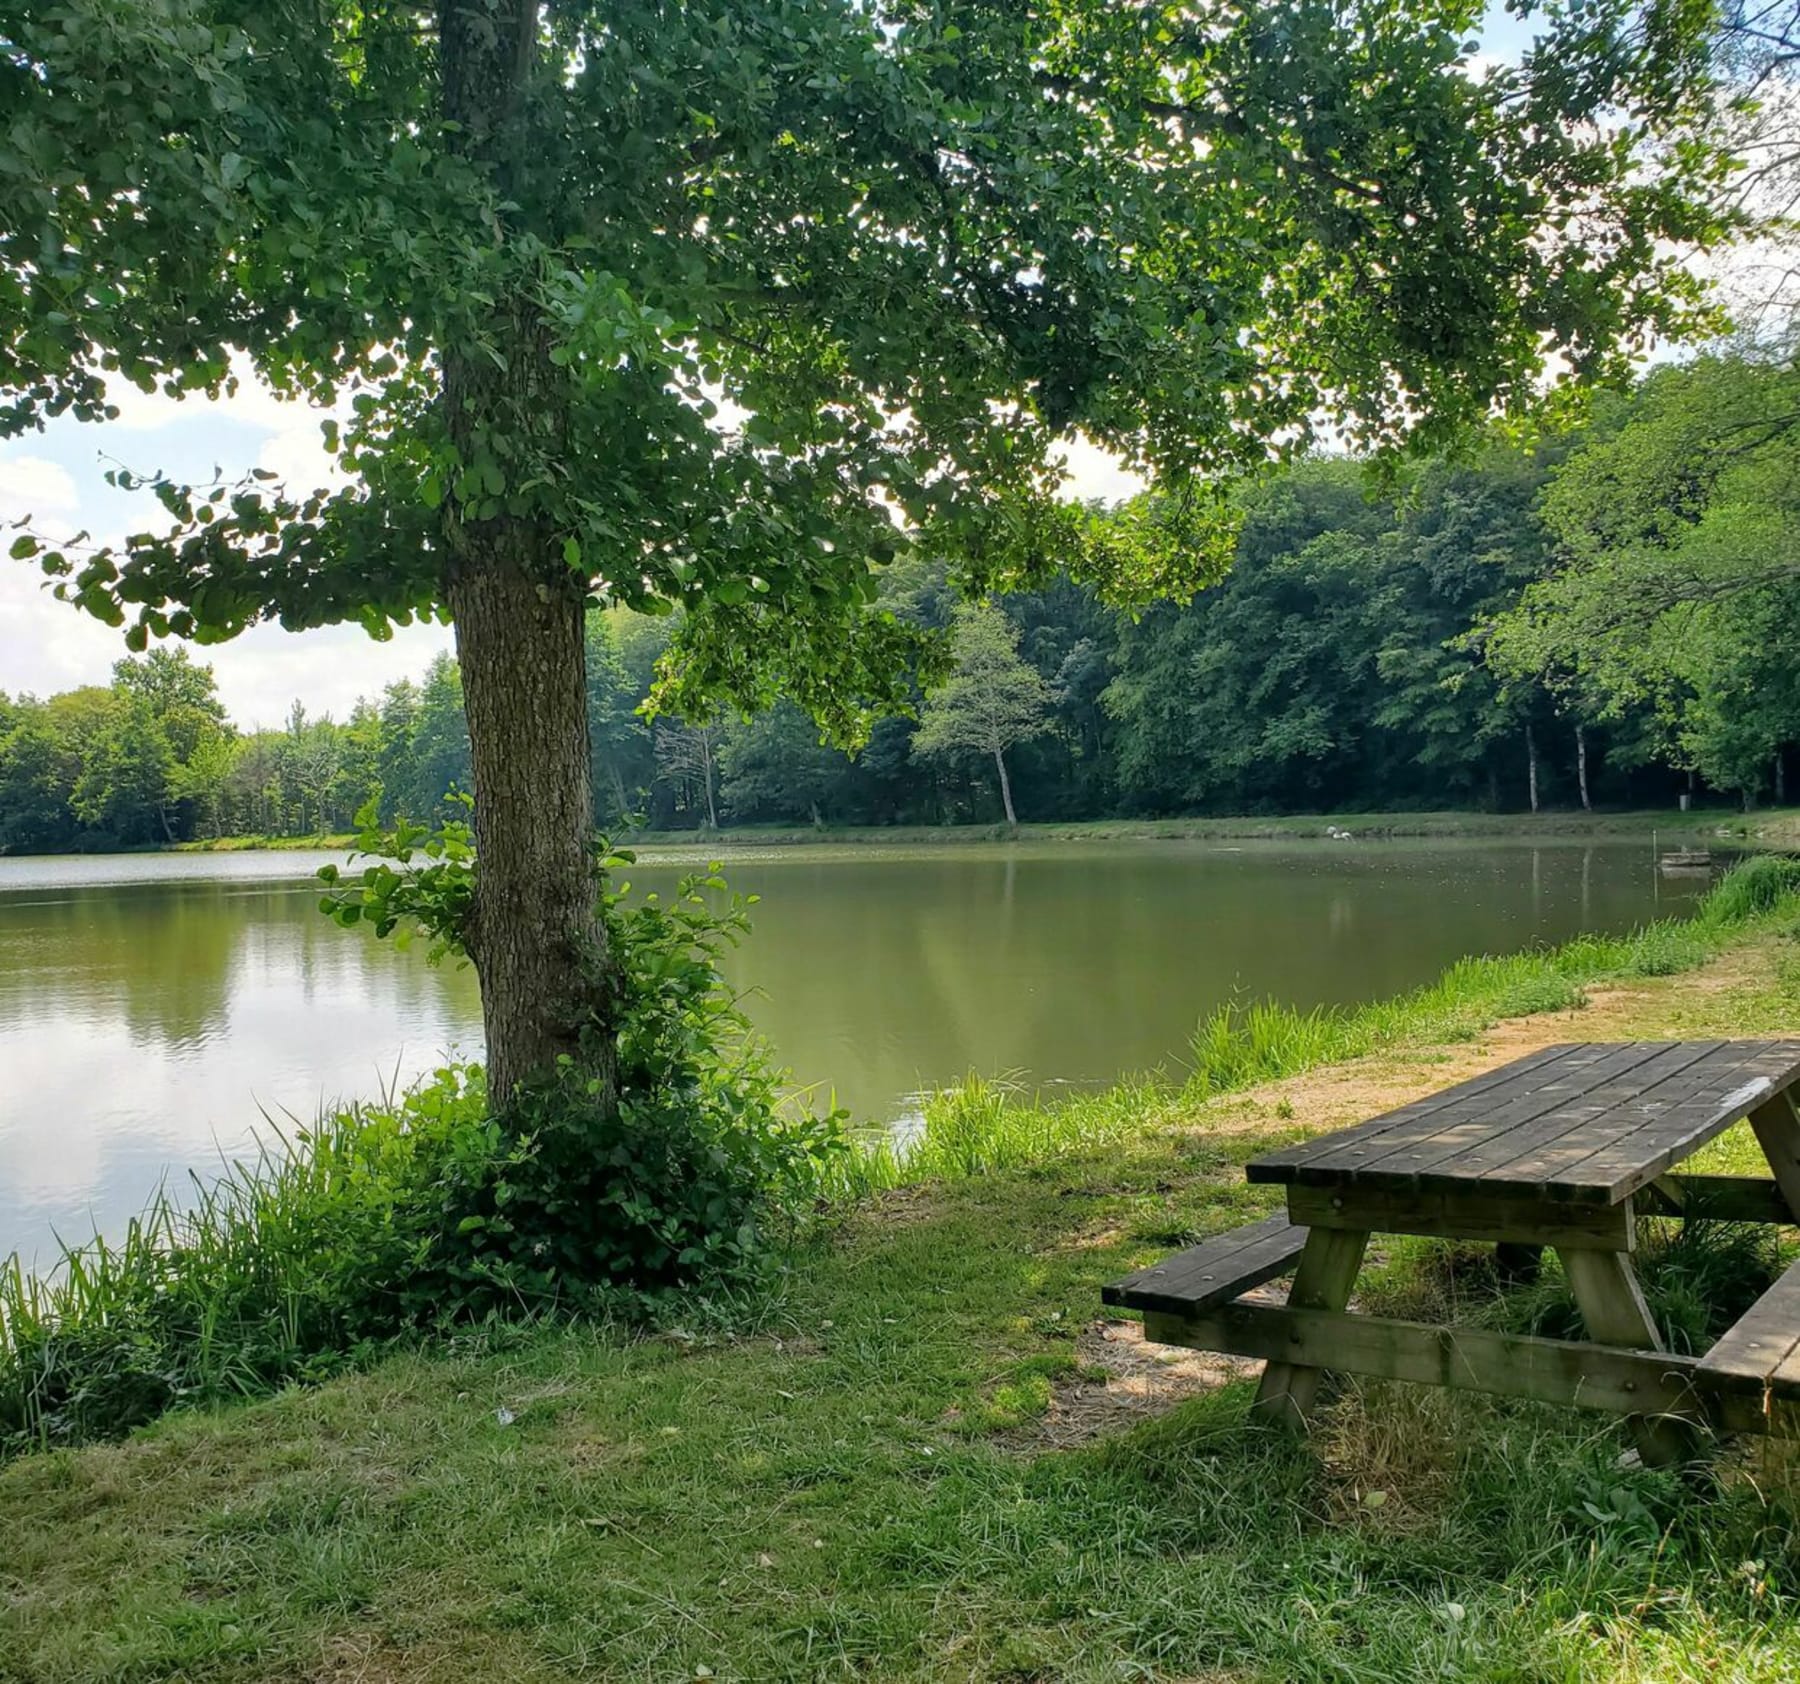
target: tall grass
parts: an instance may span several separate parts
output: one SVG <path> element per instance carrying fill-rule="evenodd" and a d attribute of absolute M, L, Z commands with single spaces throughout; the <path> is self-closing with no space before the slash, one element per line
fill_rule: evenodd
<path fill-rule="evenodd" d="M 447 1069 L 405 1096 L 331 1113 L 304 1131 L 269 1126 L 255 1156 L 227 1164 L 214 1180 L 192 1174 L 186 1201 L 164 1184 L 119 1236 L 64 1245 L 52 1269 L 28 1271 L 16 1253 L 0 1262 L 0 1452 L 114 1435 L 181 1403 L 260 1393 L 341 1366 L 370 1337 L 390 1334 L 407 1313 L 401 1301 L 418 1258 L 417 1231 L 406 1222 L 429 1183 L 420 1170 L 448 1150 L 468 1151 L 469 1124 L 482 1115 L 478 1090 Z"/>
<path fill-rule="evenodd" d="M 1165 1084 L 1148 1077 L 1126 1079 L 1099 1092 L 1068 1094 L 1048 1104 L 1030 1100 L 1012 1077 L 990 1079 L 971 1073 L 959 1082 L 925 1095 L 918 1132 L 903 1140 L 885 1139 L 858 1142 L 832 1165 L 818 1190 L 822 1198 L 834 1203 L 850 1202 L 903 1185 L 934 1180 L 954 1180 L 1002 1172 L 1049 1159 L 1141 1128 L 1171 1108 L 1175 1099 Z"/>

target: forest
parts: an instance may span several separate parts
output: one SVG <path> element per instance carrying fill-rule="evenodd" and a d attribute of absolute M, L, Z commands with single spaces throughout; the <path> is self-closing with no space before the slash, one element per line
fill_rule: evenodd
<path fill-rule="evenodd" d="M 590 610 L 585 636 L 595 819 L 603 829 L 702 830 L 748 825 L 917 825 L 1199 814 L 1670 805 L 1683 793 L 1748 805 L 1785 798 L 1785 752 L 1800 735 L 1800 647 L 1794 541 L 1796 378 L 1784 354 L 1739 347 L 1662 368 L 1526 435 L 1488 434 L 1464 453 L 1395 472 L 1346 456 L 1309 455 L 1245 492 L 1232 566 L 1191 598 L 1125 612 L 1047 566 L 1042 586 L 961 608 L 943 565 L 915 554 L 887 568 L 885 603 L 898 620 L 940 635 L 947 654 L 909 713 L 882 718 L 854 756 L 828 745 L 797 706 L 688 720 L 650 716 L 645 705 L 677 621 L 615 607 Z M 151 846 L 220 836 L 343 833 L 372 798 L 383 820 L 436 818 L 472 781 L 461 682 L 450 657 L 361 701 L 345 720 L 309 716 L 297 702 L 282 729 L 240 730 L 225 716 L 208 669 L 178 646 L 119 661 L 112 682 L 42 699 L 0 694 L 0 851 L 31 852 Z"/>

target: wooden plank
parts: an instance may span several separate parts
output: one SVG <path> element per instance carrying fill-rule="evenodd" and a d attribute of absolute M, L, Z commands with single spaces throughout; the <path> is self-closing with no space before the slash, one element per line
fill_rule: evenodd
<path fill-rule="evenodd" d="M 1575 1101 L 1547 1111 L 1528 1123 L 1492 1132 L 1488 1138 L 1452 1160 L 1430 1167 L 1420 1178 L 1424 1184 L 1478 1180 L 1515 1190 L 1537 1191 L 1549 1183 L 1547 1166 L 1565 1157 L 1574 1162 L 1593 1150 L 1586 1144 L 1599 1130 L 1602 1138 L 1611 1139 L 1610 1128 L 1631 1129 L 1640 1121 L 1636 1109 L 1643 1095 L 1658 1092 L 1702 1065 L 1724 1042 L 1655 1044 L 1649 1054 L 1610 1072 Z"/>
<path fill-rule="evenodd" d="M 1792 1224 L 1797 1218 L 1775 1181 L 1769 1177 L 1674 1173 L 1659 1176 L 1633 1196 L 1637 1207 L 1645 1214 L 1681 1217 L 1691 1220 Z"/>
<path fill-rule="evenodd" d="M 1448 1089 L 1436 1106 L 1418 1105 L 1306 1145 L 1260 1156 L 1247 1169 L 1252 1180 L 1302 1185 L 1399 1190 L 1410 1187 L 1454 1188 L 1477 1180 L 1499 1192 L 1606 1203 L 1624 1198 L 1680 1161 L 1761 1101 L 1784 1092 L 1800 1078 L 1800 1041 L 1592 1044 L 1559 1050 L 1559 1057 L 1532 1068 L 1507 1067 L 1503 1081 Z M 1800 1136 L 1794 1152 L 1800 1172 Z"/>
<path fill-rule="evenodd" d="M 1102 1302 L 1112 1306 L 1145 1311 L 1181 1312 L 1209 1308 L 1293 1269 L 1306 1244 L 1306 1231 L 1293 1225 L 1284 1211 L 1254 1224 L 1212 1238 L 1101 1288 Z"/>
<path fill-rule="evenodd" d="M 1369 1232 L 1320 1228 L 1309 1230 L 1306 1244 L 1289 1293 L 1288 1304 L 1296 1309 L 1340 1312 L 1349 1299 L 1366 1250 Z M 1285 1426 L 1303 1429 L 1311 1414 L 1324 1370 L 1317 1364 L 1270 1361 L 1261 1380 L 1254 1409 L 1258 1414 Z"/>
<path fill-rule="evenodd" d="M 1343 1159 L 1361 1163 L 1410 1130 L 1424 1126 L 1428 1120 L 1476 1096 L 1485 1095 L 1493 1102 L 1505 1097 L 1496 1091 L 1516 1083 L 1524 1084 L 1588 1050 L 1581 1043 L 1554 1045 L 1381 1115 L 1362 1124 L 1259 1155 L 1246 1165 L 1247 1178 L 1254 1183 L 1284 1184 L 1299 1178 L 1296 1171 L 1316 1165 L 1330 1171 Z"/>
<path fill-rule="evenodd" d="M 1694 1383 L 1695 1358 L 1477 1329 L 1444 1327 L 1380 1317 L 1259 1304 L 1239 1300 L 1197 1316 L 1146 1315 L 1145 1336 L 1158 1343 L 1267 1359 L 1273 1365 L 1294 1361 L 1377 1378 L 1537 1400 L 1562 1405 L 1701 1422 L 1707 1418 L 1708 1401 Z"/>
<path fill-rule="evenodd" d="M 1505 1180 L 1544 1185 L 1556 1197 L 1614 1200 L 1629 1195 L 1800 1078 L 1800 1043 L 1791 1042 L 1729 1043 L 1699 1064 L 1624 1103 L 1548 1153 L 1508 1163 L 1496 1173 Z M 1585 1155 L 1577 1148 L 1591 1144 Z"/>
<path fill-rule="evenodd" d="M 1610 1346 L 1662 1353 L 1663 1340 L 1650 1314 L 1628 1260 L 1618 1253 L 1559 1247 L 1560 1256 L 1588 1331 L 1596 1342 Z M 1634 1412 L 1629 1419 L 1641 1457 L 1647 1465 L 1664 1466 L 1691 1459 L 1695 1448 L 1692 1437 L 1675 1424 L 1654 1415 Z"/>
<path fill-rule="evenodd" d="M 1764 1102 L 1750 1113 L 1749 1122 L 1790 1210 L 1800 1214 L 1800 1111 L 1796 1111 L 1794 1092 L 1790 1088 Z"/>
<path fill-rule="evenodd" d="M 1699 1369 L 1711 1376 L 1734 1378 L 1772 1389 L 1779 1375 L 1781 1388 L 1800 1396 L 1800 1262 L 1790 1267 L 1700 1359 Z"/>
<path fill-rule="evenodd" d="M 1553 1067 L 1522 1072 L 1524 1079 L 1490 1091 L 1447 1090 L 1456 1103 L 1378 1139 L 1359 1143 L 1354 1130 L 1345 1134 L 1339 1147 L 1331 1136 L 1286 1179 L 1312 1185 L 1357 1185 L 1398 1189 L 1418 1185 L 1424 1172 L 1453 1166 L 1495 1139 L 1532 1126 L 1559 1134 L 1595 1113 L 1582 1109 L 1585 1096 L 1643 1064 L 1661 1059 L 1689 1060 L 1676 1043 L 1621 1043 L 1576 1046 Z"/>
<path fill-rule="evenodd" d="M 1295 1184 L 1288 1187 L 1288 1214 L 1296 1225 L 1495 1241 L 1528 1246 L 1561 1245 L 1628 1251 L 1635 1246 L 1635 1229 L 1630 1205 L 1578 1205 L 1492 1194 L 1480 1187 L 1395 1192 L 1352 1185 L 1341 1189 L 1319 1188 Z"/>

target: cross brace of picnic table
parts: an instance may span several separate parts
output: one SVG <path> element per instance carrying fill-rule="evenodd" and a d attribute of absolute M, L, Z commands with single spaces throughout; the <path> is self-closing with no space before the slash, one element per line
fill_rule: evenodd
<path fill-rule="evenodd" d="M 1580 1044 L 1552 1047 L 1369 1122 L 1253 1159 L 1247 1178 L 1286 1187 L 1287 1212 L 1186 1251 L 1103 1289 L 1107 1303 L 1143 1311 L 1148 1339 L 1267 1360 L 1255 1407 L 1265 1417 L 1302 1426 L 1312 1412 L 1322 1374 L 1331 1370 L 1613 1411 L 1627 1416 L 1645 1460 L 1664 1464 L 1691 1455 L 1700 1431 L 1791 1430 L 1800 1420 L 1800 1263 L 1792 1268 L 1704 1355 L 1666 1351 L 1633 1270 L 1638 1214 L 1788 1224 L 1800 1217 L 1800 1042 L 1735 1042 Z M 1369 1316 L 1347 1309 L 1371 1234 L 1382 1231 L 1495 1242 L 1505 1271 L 1529 1275 L 1544 1246 L 1557 1250 L 1592 1342 L 1546 1338 Z M 1768 1178 L 1681 1174 L 1674 1168 L 1724 1129 L 1746 1116 L 1770 1168 Z M 1292 1271 L 1285 1303 L 1246 1294 Z"/>

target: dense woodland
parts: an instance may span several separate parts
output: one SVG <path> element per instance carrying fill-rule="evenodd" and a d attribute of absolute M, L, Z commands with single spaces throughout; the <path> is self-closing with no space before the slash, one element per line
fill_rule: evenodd
<path fill-rule="evenodd" d="M 1222 582 L 1186 600 L 1125 614 L 1066 580 L 961 610 L 941 568 L 917 557 L 892 565 L 885 589 L 896 616 L 945 633 L 950 658 L 911 716 L 883 719 L 854 758 L 826 745 L 797 707 L 694 723 L 646 716 L 643 706 L 675 622 L 619 610 L 592 612 L 586 638 L 596 820 L 604 828 L 694 829 L 753 824 L 889 825 L 997 821 L 1008 799 L 1024 821 L 1167 814 L 1670 803 L 1687 790 L 1748 803 L 1785 796 L 1783 752 L 1800 734 L 1800 636 L 1788 521 L 1795 380 L 1784 359 L 1730 354 L 1651 374 L 1632 393 L 1603 395 L 1577 423 L 1385 478 L 1355 460 L 1319 457 L 1295 464 L 1248 494 L 1234 564 Z M 214 835 L 343 832 L 372 797 L 383 818 L 436 816 L 472 780 L 459 674 L 449 658 L 363 702 L 342 722 L 294 710 L 281 730 L 239 730 L 223 714 L 208 669 L 177 648 L 119 662 L 112 683 L 42 699 L 0 696 L 0 849 L 32 851 L 148 845 Z"/>

